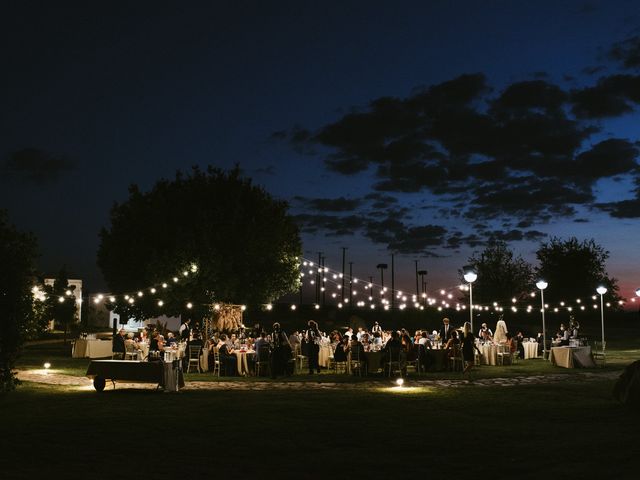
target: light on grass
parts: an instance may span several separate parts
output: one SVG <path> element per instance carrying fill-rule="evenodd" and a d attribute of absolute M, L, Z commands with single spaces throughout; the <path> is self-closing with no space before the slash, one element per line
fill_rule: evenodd
<path fill-rule="evenodd" d="M 395 383 L 398 387 L 402 387 L 404 384 L 404 379 L 402 378 L 398 378 Z"/>
<path fill-rule="evenodd" d="M 45 362 L 43 365 L 46 370 L 47 368 L 47 370 L 51 368 L 51 363 L 49 362 Z"/>

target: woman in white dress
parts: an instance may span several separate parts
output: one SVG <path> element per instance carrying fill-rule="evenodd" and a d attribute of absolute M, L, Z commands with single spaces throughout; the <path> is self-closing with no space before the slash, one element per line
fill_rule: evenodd
<path fill-rule="evenodd" d="M 494 336 L 493 338 L 495 343 L 505 343 L 507 340 L 507 336 L 508 330 L 505 322 L 501 316 L 497 323 Z"/>

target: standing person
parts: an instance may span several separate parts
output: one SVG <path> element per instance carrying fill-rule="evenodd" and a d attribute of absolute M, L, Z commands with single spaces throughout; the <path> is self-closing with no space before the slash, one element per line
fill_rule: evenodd
<path fill-rule="evenodd" d="M 321 339 L 321 335 L 317 323 L 313 320 L 309 320 L 308 324 L 308 328 L 305 333 L 305 338 L 308 348 L 308 353 L 309 373 L 313 374 L 315 369 L 320 374 L 319 363 L 319 348 Z"/>
<path fill-rule="evenodd" d="M 450 326 L 450 321 L 447 317 L 443 318 L 443 324 L 439 332 L 440 340 L 442 344 L 446 344 L 451 337 L 451 334 L 454 329 Z"/>
<path fill-rule="evenodd" d="M 116 359 L 123 360 L 125 356 L 125 331 L 122 327 L 118 332 L 118 333 L 113 336 L 112 346 L 113 358 Z"/>
<path fill-rule="evenodd" d="M 508 331 L 506 323 L 504 320 L 502 315 L 500 315 L 500 318 L 497 323 L 494 338 L 494 342 L 498 344 L 507 342 L 507 335 Z"/>
<path fill-rule="evenodd" d="M 291 346 L 288 337 L 284 331 L 282 331 L 280 324 L 276 321 L 273 325 L 273 332 L 271 338 L 272 347 L 270 363 L 271 361 L 271 377 L 275 379 L 278 374 L 290 374 L 287 370 L 287 365 L 288 361 L 291 357 Z"/>
<path fill-rule="evenodd" d="M 377 332 L 381 334 L 382 333 L 382 329 L 378 322 L 376 321 L 373 326 L 371 330 L 371 332 L 375 334 Z"/>
<path fill-rule="evenodd" d="M 187 341 L 190 339 L 191 331 L 190 327 L 191 319 L 188 319 L 180 326 L 179 331 L 181 341 Z"/>
<path fill-rule="evenodd" d="M 474 350 L 477 350 L 479 354 L 481 353 L 477 347 L 475 343 L 475 337 L 471 330 L 471 326 L 469 322 L 465 322 L 461 341 L 463 358 L 465 363 L 465 366 L 463 370 L 463 374 L 469 372 L 474 365 L 475 359 Z"/>

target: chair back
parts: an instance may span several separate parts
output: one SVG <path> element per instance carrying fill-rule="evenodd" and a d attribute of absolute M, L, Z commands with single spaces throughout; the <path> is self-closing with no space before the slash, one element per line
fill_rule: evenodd
<path fill-rule="evenodd" d="M 194 346 L 190 345 L 188 348 L 188 356 L 189 360 L 199 360 L 201 348 L 200 346 Z"/>
<path fill-rule="evenodd" d="M 259 362 L 265 362 L 269 360 L 270 353 L 270 349 L 268 345 L 264 345 L 260 346 L 256 353 L 256 361 Z"/>

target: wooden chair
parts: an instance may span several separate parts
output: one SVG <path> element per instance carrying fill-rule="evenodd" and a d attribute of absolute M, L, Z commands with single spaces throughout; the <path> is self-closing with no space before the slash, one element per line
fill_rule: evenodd
<path fill-rule="evenodd" d="M 418 375 L 421 375 L 422 365 L 421 359 L 424 354 L 423 352 L 421 357 L 421 351 L 425 350 L 424 349 L 424 345 L 417 344 L 413 345 L 411 350 L 407 356 L 406 364 L 407 368 L 412 367 Z"/>
<path fill-rule="evenodd" d="M 601 368 L 606 366 L 606 355 L 605 351 L 606 345 L 606 340 L 604 343 L 601 341 L 594 341 L 593 343 L 592 354 L 594 359 L 595 365 L 600 364 Z"/>
<path fill-rule="evenodd" d="M 348 358 L 349 368 L 350 372 L 356 373 L 357 375 L 362 376 L 364 370 L 366 376 L 366 372 L 364 359 L 360 358 L 359 354 L 359 350 L 350 350 L 348 354 Z"/>
<path fill-rule="evenodd" d="M 304 370 L 308 368 L 308 356 L 304 355 L 301 348 L 301 345 L 296 345 L 294 353 L 294 357 L 296 364 L 297 372 L 300 373 Z"/>
<path fill-rule="evenodd" d="M 221 362 L 218 348 L 214 346 L 213 350 L 214 356 L 214 366 L 212 372 L 215 377 L 217 371 L 217 376 L 220 377 L 221 373 Z"/>
<path fill-rule="evenodd" d="M 390 350 L 389 355 L 389 360 L 385 362 L 385 368 L 387 371 L 388 377 L 391 377 L 394 371 L 396 371 L 402 375 L 403 369 L 406 366 L 403 361 L 402 356 L 403 353 L 401 348 L 397 348 L 399 349 Z"/>
<path fill-rule="evenodd" d="M 201 373 L 200 361 L 200 357 L 201 347 L 199 346 L 188 346 L 188 356 L 187 373 L 189 373 L 192 365 L 195 365 L 196 369 L 197 369 L 198 373 Z"/>
<path fill-rule="evenodd" d="M 451 348 L 450 357 L 449 355 L 449 360 L 451 371 L 463 371 L 464 365 L 464 361 L 461 348 L 459 344 L 453 344 Z"/>
<path fill-rule="evenodd" d="M 124 360 L 138 360 L 138 351 L 133 343 L 126 343 L 125 341 L 125 349 Z"/>
<path fill-rule="evenodd" d="M 255 376 L 261 376 L 264 369 L 264 371 L 267 376 L 270 372 L 270 348 L 266 345 L 262 345 L 256 353 L 255 370 Z"/>
<path fill-rule="evenodd" d="M 497 361 L 498 365 L 511 365 L 513 362 L 513 355 L 508 344 L 499 344 L 497 347 Z"/>

